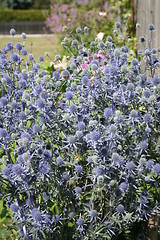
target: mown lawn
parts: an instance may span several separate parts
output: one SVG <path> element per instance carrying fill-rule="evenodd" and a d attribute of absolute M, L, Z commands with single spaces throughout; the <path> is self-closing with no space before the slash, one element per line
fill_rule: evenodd
<path fill-rule="evenodd" d="M 37 58 L 38 60 L 39 55 L 44 55 L 46 51 L 47 52 L 48 52 L 50 57 L 53 58 L 56 54 L 60 54 L 61 47 L 58 36 L 54 34 L 50 34 L 52 35 L 39 35 L 41 36 L 28 35 L 26 39 L 25 46 L 28 52 L 30 52 L 31 48 L 31 43 L 32 45 L 32 52 L 36 60 Z M 5 36 L 0 36 L 0 49 L 2 49 L 5 45 L 7 42 L 11 42 L 12 41 L 12 37 L 10 37 L 3 35 Z M 15 40 L 14 41 L 15 43 L 19 42 L 23 43 L 22 38 L 18 36 L 15 36 Z M 47 56 L 46 58 L 45 56 L 45 60 L 48 60 Z"/>

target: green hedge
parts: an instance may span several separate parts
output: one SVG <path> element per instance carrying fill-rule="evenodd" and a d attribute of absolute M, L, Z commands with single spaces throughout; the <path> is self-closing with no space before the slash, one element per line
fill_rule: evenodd
<path fill-rule="evenodd" d="M 13 21 L 43 21 L 45 20 L 45 16 L 43 14 L 42 10 L 36 9 L 32 9 L 30 10 L 0 10 L 0 21 L 6 22 L 7 20 L 7 22 L 15 20 Z"/>

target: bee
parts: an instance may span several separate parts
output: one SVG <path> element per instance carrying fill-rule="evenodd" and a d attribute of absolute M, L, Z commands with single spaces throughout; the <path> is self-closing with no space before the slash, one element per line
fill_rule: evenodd
<path fill-rule="evenodd" d="M 76 156 L 75 154 L 75 159 L 77 159 L 81 156 L 78 154 Z"/>
<path fill-rule="evenodd" d="M 93 88 L 94 88 L 94 77 L 92 77 L 90 81 L 90 87 Z"/>
<path fill-rule="evenodd" d="M 68 74 L 64 74 L 63 77 L 64 79 L 68 79 L 69 77 L 69 75 Z"/>

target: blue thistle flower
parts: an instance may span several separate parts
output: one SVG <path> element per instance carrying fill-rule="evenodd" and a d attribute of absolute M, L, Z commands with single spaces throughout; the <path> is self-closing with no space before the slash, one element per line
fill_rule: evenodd
<path fill-rule="evenodd" d="M 145 98 L 149 98 L 151 95 L 151 94 L 150 90 L 145 90 L 143 94 L 143 95 Z"/>
<path fill-rule="evenodd" d="M 73 190 L 75 190 L 76 195 L 80 196 L 80 195 L 82 191 L 83 190 L 79 187 L 77 187 Z"/>
<path fill-rule="evenodd" d="M 10 57 L 11 62 L 15 62 L 16 63 L 20 60 L 20 56 L 16 53 L 13 53 Z"/>
<path fill-rule="evenodd" d="M 32 139 L 29 133 L 25 132 L 24 131 L 21 135 L 21 139 L 26 138 L 29 140 L 27 141 L 31 141 Z"/>
<path fill-rule="evenodd" d="M 82 170 L 82 166 L 80 165 L 76 165 L 75 168 L 75 173 L 77 174 L 81 174 Z"/>
<path fill-rule="evenodd" d="M 105 170 L 104 166 L 97 166 L 95 170 L 96 172 L 96 176 L 103 176 L 105 174 Z"/>
<path fill-rule="evenodd" d="M 124 206 L 121 204 L 119 204 L 116 209 L 117 212 L 119 213 L 123 213 L 124 211 Z"/>
<path fill-rule="evenodd" d="M 128 184 L 126 182 L 122 182 L 120 185 L 120 188 L 124 191 L 126 191 L 128 187 Z"/>
<path fill-rule="evenodd" d="M 13 29 L 10 29 L 10 35 L 12 36 L 16 35 L 16 33 L 15 29 L 11 28 Z"/>
<path fill-rule="evenodd" d="M 13 48 L 13 43 L 12 42 L 8 42 L 6 45 L 6 50 L 11 51 Z"/>
<path fill-rule="evenodd" d="M 6 130 L 4 128 L 0 128 L 0 138 L 6 138 L 8 134 Z"/>
<path fill-rule="evenodd" d="M 148 170 L 151 170 L 153 168 L 154 164 L 153 160 L 149 160 L 145 162 L 147 163 L 145 165 Z"/>
<path fill-rule="evenodd" d="M 129 161 L 131 162 L 127 162 L 126 167 L 128 170 L 132 171 L 135 167 L 135 165 L 133 161 Z"/>
<path fill-rule="evenodd" d="M 42 62 L 44 61 L 44 56 L 40 55 L 42 56 L 39 56 L 39 61 Z"/>
<path fill-rule="evenodd" d="M 33 125 L 33 133 L 36 134 L 40 132 L 40 130 L 41 130 L 39 125 L 38 124 L 34 124 L 36 125 Z"/>
<path fill-rule="evenodd" d="M 66 94 L 66 99 L 68 100 L 72 100 L 73 98 L 73 93 L 71 91 L 67 91 Z"/>
<path fill-rule="evenodd" d="M 19 51 L 23 50 L 22 49 L 22 44 L 21 43 L 17 43 L 16 45 L 16 49 Z"/>
<path fill-rule="evenodd" d="M 17 175 L 21 175 L 22 173 L 22 168 L 20 164 L 14 164 L 12 167 L 12 169 L 13 173 Z"/>
<path fill-rule="evenodd" d="M 65 181 L 69 181 L 70 177 L 68 173 L 69 172 L 64 172 L 62 173 L 62 177 Z"/>
<path fill-rule="evenodd" d="M 86 126 L 84 122 L 82 121 L 80 122 L 78 122 L 78 130 L 82 131 L 85 130 Z"/>
<path fill-rule="evenodd" d="M 96 142 L 97 141 L 99 140 L 100 136 L 100 135 L 99 131 L 93 130 L 90 134 L 90 136 L 91 140 Z"/>
<path fill-rule="evenodd" d="M 110 108 L 105 108 L 104 111 L 104 117 L 107 119 L 113 115 L 112 109 Z"/>
<path fill-rule="evenodd" d="M 36 222 L 40 222 L 42 219 L 42 214 L 38 209 L 34 209 L 32 212 L 33 221 L 34 219 Z"/>
<path fill-rule="evenodd" d="M 68 70 L 63 70 L 62 73 L 62 78 L 66 80 L 69 80 L 70 78 L 70 74 Z"/>
<path fill-rule="evenodd" d="M 7 167 L 2 169 L 2 174 L 8 177 L 9 176 L 11 172 L 9 168 Z"/>
<path fill-rule="evenodd" d="M 138 116 L 138 111 L 133 109 L 133 111 L 132 109 L 129 115 L 131 118 L 136 119 Z"/>
<path fill-rule="evenodd" d="M 73 113 L 77 112 L 77 108 L 75 104 L 71 104 L 69 107 L 69 111 L 72 113 Z"/>
<path fill-rule="evenodd" d="M 34 92 L 37 96 L 38 95 L 42 92 L 42 88 L 41 85 L 36 85 L 38 86 L 35 86 Z"/>
<path fill-rule="evenodd" d="M 43 109 L 45 105 L 44 100 L 42 98 L 38 98 L 36 103 L 37 103 L 38 108 Z"/>
<path fill-rule="evenodd" d="M 13 213 L 17 213 L 19 210 L 19 206 L 17 204 L 13 203 L 10 205 L 10 208 Z"/>
<path fill-rule="evenodd" d="M 76 222 L 79 227 L 82 227 L 84 225 L 84 221 L 80 216 L 77 220 L 77 222 Z"/>
<path fill-rule="evenodd" d="M 44 157 L 46 158 L 50 158 L 51 156 L 51 154 L 50 150 L 44 149 L 43 154 Z"/>
<path fill-rule="evenodd" d="M 160 164 L 158 163 L 153 166 L 153 170 L 156 175 L 159 174 L 160 174 Z"/>
<path fill-rule="evenodd" d="M 138 144 L 138 145 L 141 150 L 146 150 L 148 146 L 148 143 L 144 140 L 142 141 Z"/>
<path fill-rule="evenodd" d="M 57 157 L 56 162 L 57 166 L 62 166 L 64 163 L 63 159 L 61 157 Z"/>
<path fill-rule="evenodd" d="M 8 101 L 6 97 L 1 97 L 0 100 L 1 104 L 3 107 L 7 105 L 8 103 Z"/>
<path fill-rule="evenodd" d="M 27 50 L 24 48 L 23 47 L 21 54 L 22 52 L 22 55 L 26 56 L 27 54 Z"/>
<path fill-rule="evenodd" d="M 52 78 L 55 80 L 59 80 L 60 79 L 60 75 L 59 71 L 54 71 L 52 75 Z"/>
<path fill-rule="evenodd" d="M 43 174 L 47 174 L 49 171 L 49 170 L 46 164 L 45 164 L 41 162 L 39 164 L 39 172 Z"/>
<path fill-rule="evenodd" d="M 82 84 L 86 86 L 88 86 L 89 80 L 88 76 L 83 76 L 81 80 Z"/>
<path fill-rule="evenodd" d="M 22 72 L 21 77 L 22 79 L 27 80 L 28 79 L 28 75 L 27 71 L 23 71 L 25 72 Z"/>

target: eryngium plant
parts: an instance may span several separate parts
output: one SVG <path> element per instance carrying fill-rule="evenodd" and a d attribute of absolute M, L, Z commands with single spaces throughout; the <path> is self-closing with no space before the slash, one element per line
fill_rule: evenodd
<path fill-rule="evenodd" d="M 149 39 L 149 46 L 140 51 L 138 58 L 131 59 L 129 50 L 124 41 L 124 46 L 120 48 L 115 44 L 113 38 L 108 36 L 106 41 L 93 41 L 89 49 L 85 49 L 85 43 L 82 36 L 83 30 L 79 29 L 71 41 L 71 46 L 66 39 L 63 43 L 73 56 L 68 61 L 67 69 L 59 68 L 51 74 L 41 69 L 41 62 L 45 59 L 41 56 L 37 64 L 32 54 L 27 52 L 22 44 L 7 43 L 4 49 L 0 52 L 1 90 L 0 107 L 1 111 L 0 142 L 3 153 L 1 160 L 1 195 L 11 210 L 22 238 L 29 239 L 75 239 L 110 239 L 134 222 L 141 220 L 147 220 L 151 212 L 159 207 L 160 168 L 159 157 L 160 149 L 159 136 L 160 104 L 159 49 L 151 49 L 152 39 Z M 120 32 L 120 24 L 116 23 L 117 32 Z M 56 55 L 56 61 L 60 62 L 60 57 Z M 86 40 L 86 29 L 85 27 L 84 32 Z"/>

